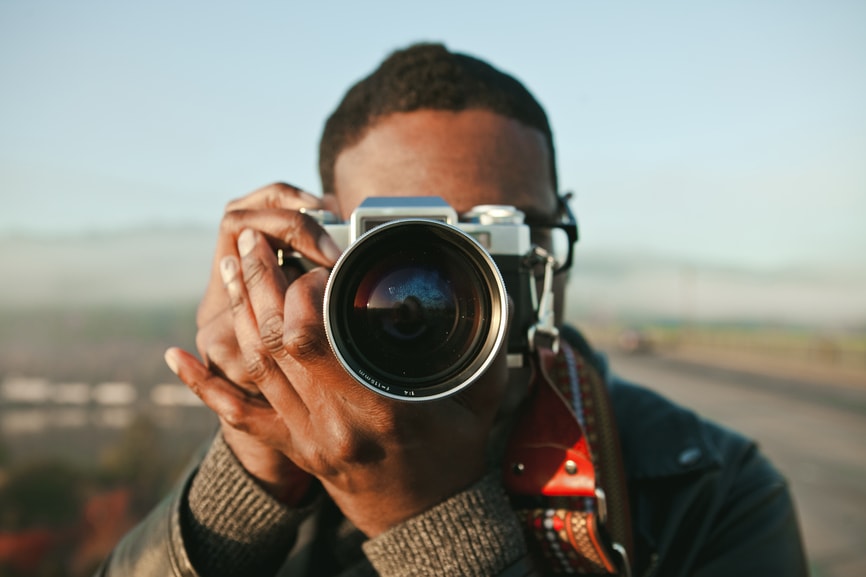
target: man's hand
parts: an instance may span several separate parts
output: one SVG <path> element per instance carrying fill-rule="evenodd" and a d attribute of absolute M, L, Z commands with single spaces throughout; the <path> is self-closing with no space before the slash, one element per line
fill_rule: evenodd
<path fill-rule="evenodd" d="M 236 255 L 238 234 L 245 228 L 256 228 L 278 248 L 297 250 L 313 261 L 328 266 L 334 263 L 340 251 L 320 227 L 297 211 L 301 209 L 334 209 L 333 204 L 288 185 L 278 183 L 260 189 L 243 198 L 230 202 L 221 223 L 210 281 L 197 313 L 197 347 L 206 367 L 190 354 L 178 349 L 170 349 L 166 354 L 166 361 L 186 384 L 196 383 L 200 396 L 212 394 L 208 398 L 219 399 L 219 409 L 212 407 L 220 417 L 223 436 L 245 469 L 273 495 L 287 504 L 297 503 L 305 494 L 311 483 L 310 476 L 297 468 L 285 455 L 274 448 L 286 433 L 274 410 L 261 395 L 249 374 L 236 340 L 232 315 L 218 265 L 227 255 Z M 257 437 L 232 424 L 255 420 L 263 425 Z M 282 275 L 278 279 L 282 291 L 292 280 Z"/>
<path fill-rule="evenodd" d="M 340 252 L 328 235 L 315 223 L 298 212 L 302 209 L 334 209 L 333 197 L 322 199 L 286 184 L 276 183 L 257 190 L 243 198 L 231 201 L 227 206 L 220 226 L 210 279 L 197 313 L 198 332 L 196 342 L 200 355 L 210 367 L 223 374 L 231 381 L 254 395 L 258 393 L 253 382 L 249 379 L 237 346 L 229 303 L 221 278 L 220 263 L 224 257 L 237 254 L 238 235 L 245 228 L 257 229 L 271 241 L 273 250 L 279 248 L 296 250 L 314 262 L 326 266 L 334 265 Z M 287 284 L 294 279 L 286 279 Z"/>
<path fill-rule="evenodd" d="M 239 259 L 230 253 L 220 261 L 220 271 L 231 308 L 236 338 L 250 377 L 274 413 L 262 414 L 252 399 L 233 398 L 222 376 L 207 371 L 185 381 L 200 395 L 204 402 L 235 428 L 280 449 L 297 466 L 318 478 L 345 515 L 369 536 L 376 535 L 450 497 L 480 479 L 485 471 L 484 453 L 493 421 L 505 388 L 507 373 L 504 351 L 484 377 L 462 393 L 443 400 L 418 403 L 397 401 L 377 395 L 356 382 L 340 365 L 326 342 L 322 314 L 322 298 L 328 271 L 318 268 L 299 277 L 285 289 L 268 239 L 261 233 L 247 228 L 238 238 Z"/>

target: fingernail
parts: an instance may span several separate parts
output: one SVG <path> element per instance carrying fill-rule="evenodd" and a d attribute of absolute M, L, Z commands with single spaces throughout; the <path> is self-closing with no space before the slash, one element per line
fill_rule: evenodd
<path fill-rule="evenodd" d="M 254 231 L 250 229 L 244 229 L 241 233 L 238 239 L 238 250 L 241 257 L 245 256 L 252 251 L 256 243 L 256 239 Z"/>
<path fill-rule="evenodd" d="M 164 355 L 165 362 L 172 372 L 177 375 L 179 368 L 179 363 L 176 354 L 175 350 L 172 348 L 166 351 Z"/>
<path fill-rule="evenodd" d="M 227 284 L 233 280 L 237 274 L 238 268 L 237 262 L 235 258 L 231 256 L 225 256 L 220 262 L 220 272 L 224 283 Z"/>
<path fill-rule="evenodd" d="M 332 262 L 336 262 L 339 258 L 342 252 L 331 237 L 326 233 L 320 235 L 318 242 L 318 248 L 323 255 Z"/>

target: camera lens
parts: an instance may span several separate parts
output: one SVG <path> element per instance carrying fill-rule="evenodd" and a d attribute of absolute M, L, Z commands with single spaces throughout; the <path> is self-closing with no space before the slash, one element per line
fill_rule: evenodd
<path fill-rule="evenodd" d="M 347 250 L 332 272 L 325 294 L 325 321 L 330 343 L 345 368 L 360 382 L 382 394 L 405 399 L 425 399 L 441 397 L 467 386 L 486 369 L 504 338 L 507 305 L 504 286 L 493 261 L 480 245 L 458 228 L 432 221 L 408 219 L 382 225 L 362 237 Z"/>
<path fill-rule="evenodd" d="M 356 345 L 361 360 L 409 383 L 422 379 L 433 379 L 449 370 L 464 356 L 473 352 L 479 339 L 479 323 L 490 314 L 488 300 L 479 283 L 464 282 L 473 271 L 465 269 L 465 263 L 450 246 L 422 247 L 412 242 L 384 256 L 360 275 L 346 326 Z"/>

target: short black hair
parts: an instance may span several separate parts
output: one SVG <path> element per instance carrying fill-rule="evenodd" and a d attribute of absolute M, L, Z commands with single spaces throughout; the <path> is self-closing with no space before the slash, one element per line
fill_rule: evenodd
<path fill-rule="evenodd" d="M 544 109 L 520 81 L 485 62 L 469 55 L 451 52 L 444 45 L 437 43 L 418 43 L 392 53 L 369 75 L 352 86 L 326 122 L 320 143 L 319 158 L 319 170 L 324 192 L 334 192 L 335 181 L 334 168 L 337 157 L 344 150 L 360 141 L 368 129 L 384 116 L 394 113 L 428 109 L 433 110 L 458 111 L 470 109 L 484 109 L 518 121 L 541 132 L 549 147 L 550 171 L 553 187 L 557 191 L 557 176 L 552 132 Z"/>

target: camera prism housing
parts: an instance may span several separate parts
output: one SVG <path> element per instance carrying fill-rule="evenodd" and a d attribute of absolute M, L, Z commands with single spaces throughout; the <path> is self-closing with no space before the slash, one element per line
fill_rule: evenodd
<path fill-rule="evenodd" d="M 348 222 L 337 223 L 331 213 L 311 210 L 309 214 L 318 221 L 344 252 L 331 272 L 324 294 L 324 321 L 328 341 L 340 363 L 359 383 L 384 396 L 411 401 L 425 401 L 449 396 L 469 386 L 486 371 L 504 345 L 510 357 L 528 352 L 527 333 L 536 320 L 534 276 L 528 261 L 532 250 L 529 232 L 520 211 L 508 206 L 479 206 L 463 216 L 472 222 L 460 222 L 456 211 L 440 197 L 370 197 L 353 212 Z M 508 296 L 514 301 L 514 310 L 509 313 Z"/>

